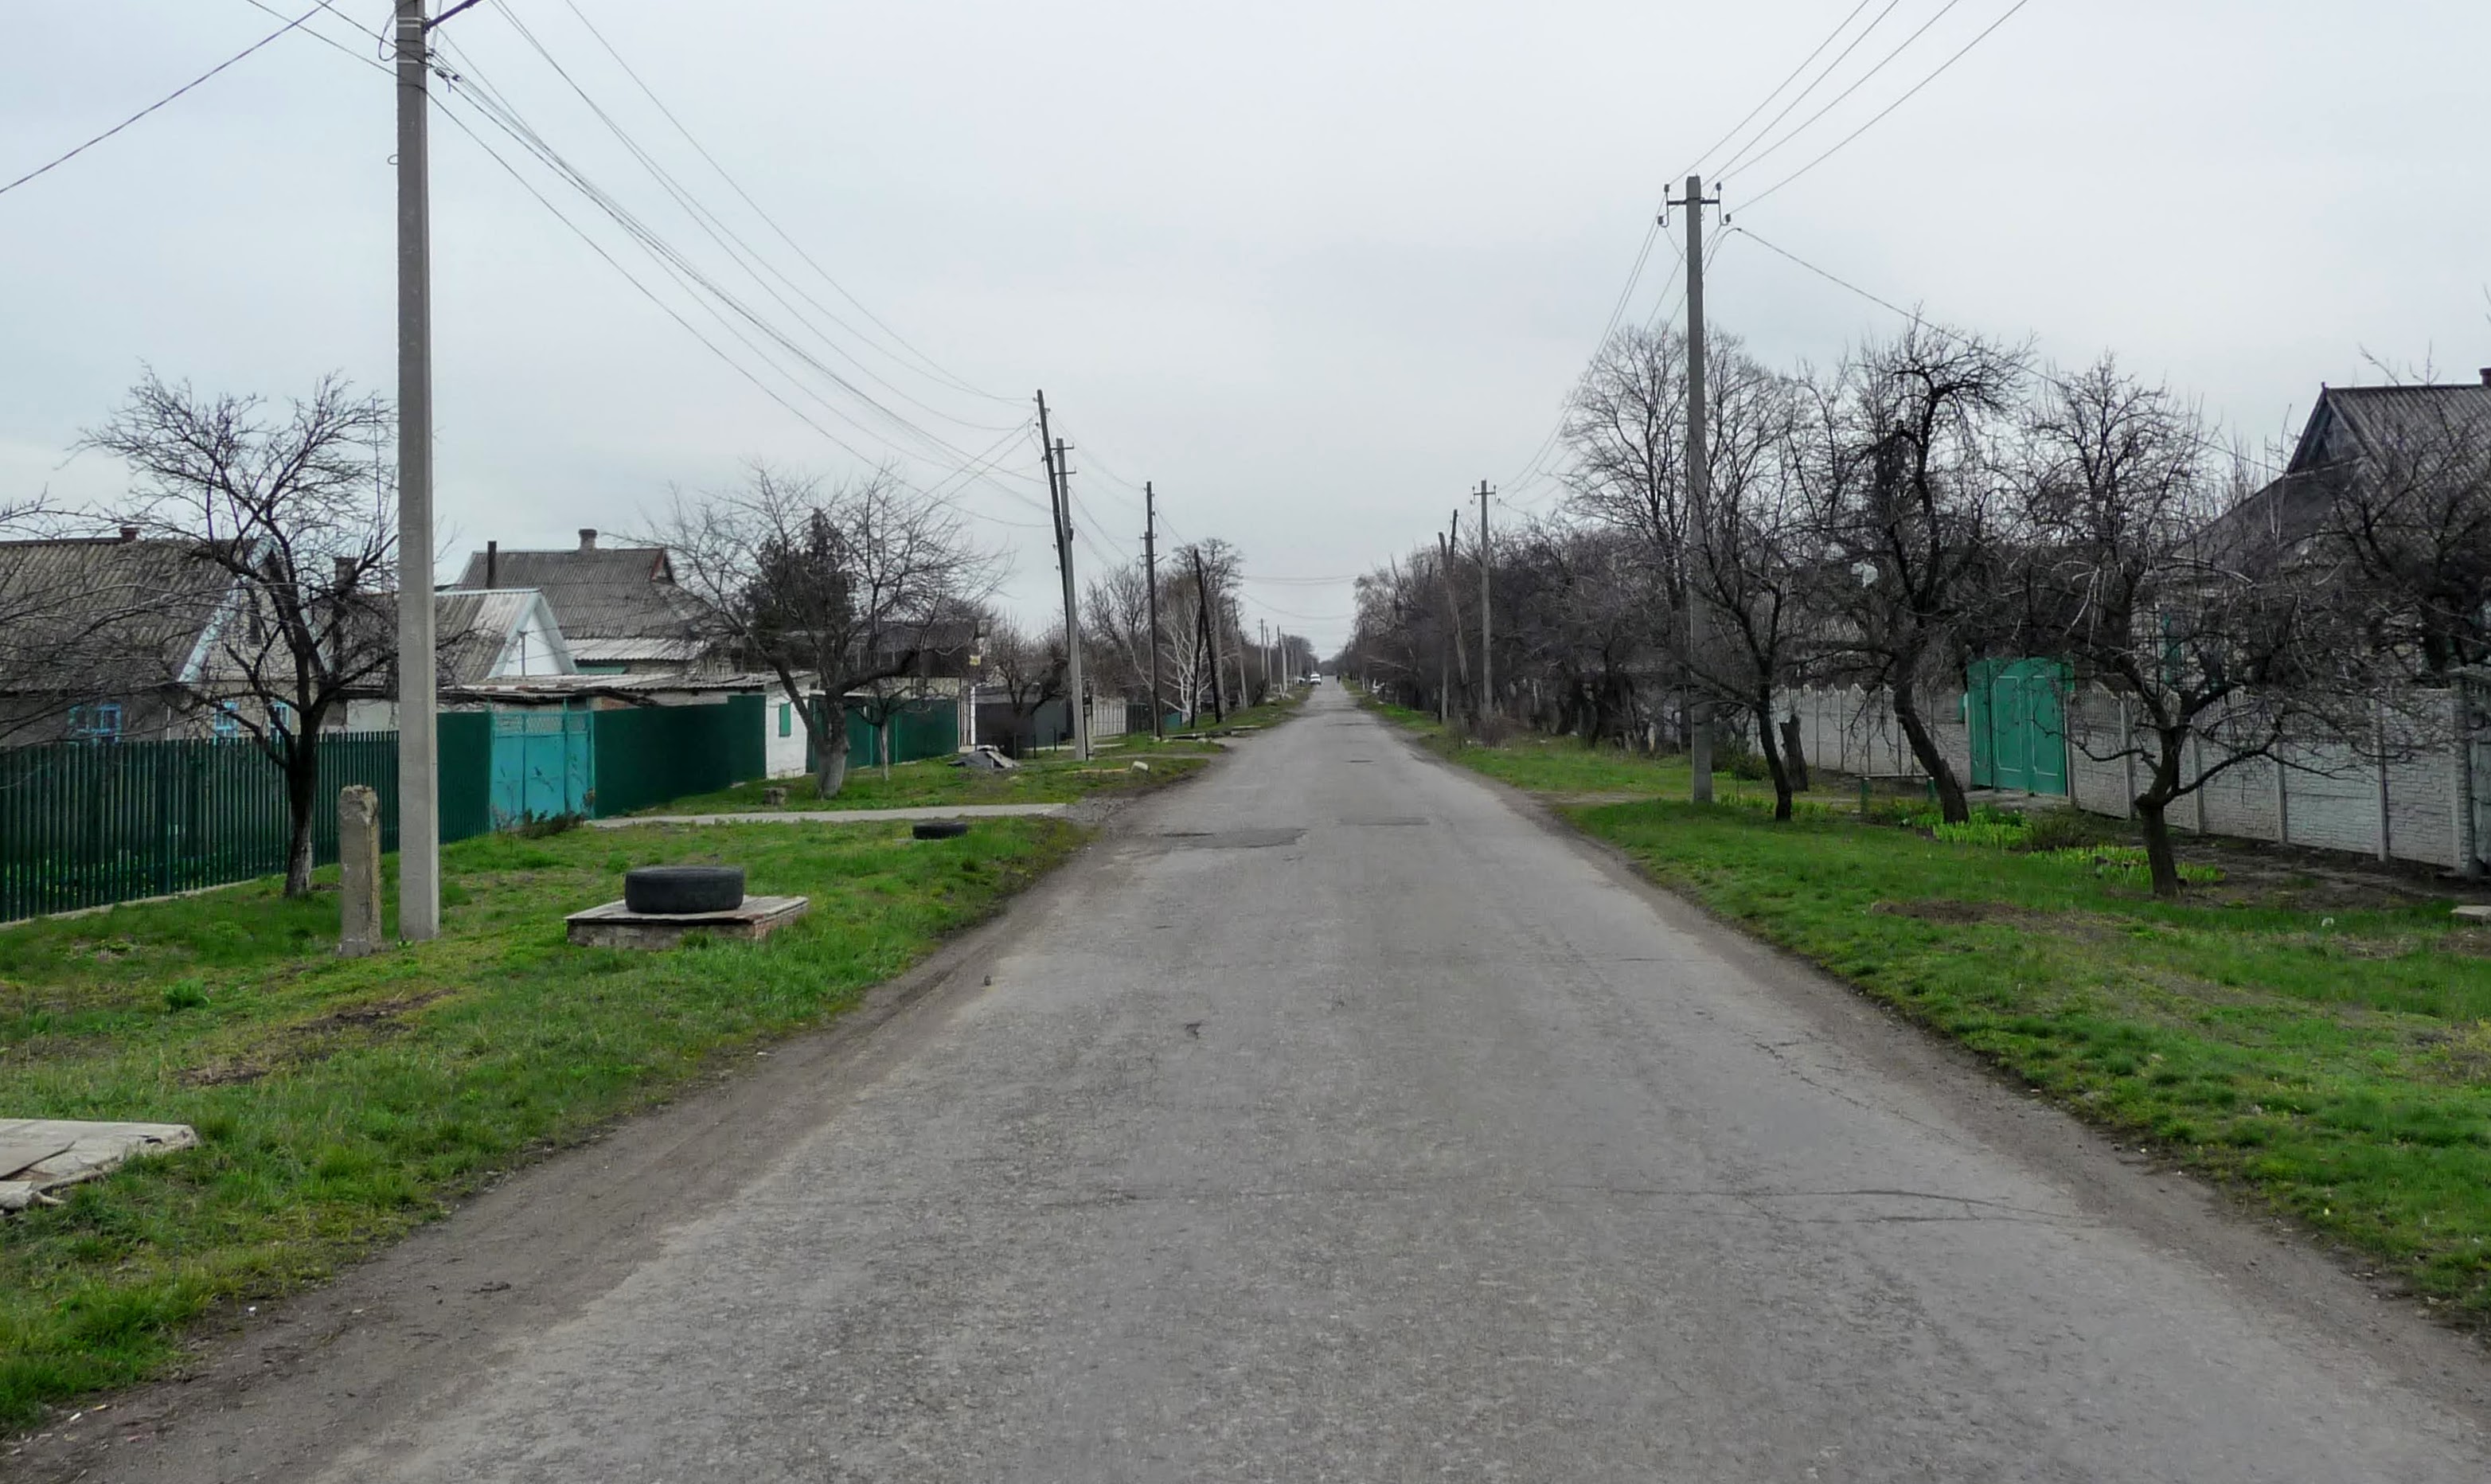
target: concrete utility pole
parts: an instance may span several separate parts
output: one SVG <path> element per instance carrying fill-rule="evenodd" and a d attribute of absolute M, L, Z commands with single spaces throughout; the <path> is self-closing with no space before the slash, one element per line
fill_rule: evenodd
<path fill-rule="evenodd" d="M 1458 548 L 1458 523 L 1461 513 L 1454 511 L 1451 539 L 1442 534 L 1438 537 L 1442 568 L 1441 584 L 1448 611 L 1448 619 L 1459 683 L 1464 691 L 1469 690 L 1468 669 L 1462 624 L 1459 617 L 1457 600 L 1453 587 L 1453 554 Z"/>
<path fill-rule="evenodd" d="M 1038 393 L 1042 453 L 1046 459 L 1052 515 L 1062 584 L 1068 664 L 1067 682 L 1075 756 L 1083 762 L 1092 758 L 1089 720 L 1086 709 L 1071 551 L 1072 534 L 1070 508 L 1069 472 L 1065 459 L 1070 447 L 1062 441 L 1050 439 L 1047 409 L 1041 389 Z"/>
<path fill-rule="evenodd" d="M 396 0 L 398 303 L 398 800 L 400 854 L 399 937 L 414 943 L 438 937 L 440 918 L 435 632 L 433 583 L 431 401 L 427 181 L 428 65 L 425 0 Z"/>
<path fill-rule="evenodd" d="M 1268 621 L 1258 620 L 1258 662 L 1264 670 L 1267 695 L 1275 689 Z"/>
<path fill-rule="evenodd" d="M 1218 625 L 1213 617 L 1216 595 L 1210 590 L 1198 544 L 1191 549 L 1191 561 L 1197 584 L 1197 609 L 1198 630 L 1209 656 L 1209 667 L 1215 721 L 1224 721 L 1224 699 L 1221 688 L 1220 662 L 1217 638 Z"/>
<path fill-rule="evenodd" d="M 1480 504 L 1480 532 L 1479 540 L 1481 598 L 1481 714 L 1492 714 L 1496 709 L 1492 674 L 1492 655 L 1490 578 L 1490 550 L 1488 507 L 1491 491 L 1488 481 L 1482 480 L 1477 493 Z"/>
<path fill-rule="evenodd" d="M 1155 740 L 1163 738 L 1163 707 L 1160 669 L 1160 644 L 1158 601 L 1156 574 L 1155 538 L 1155 491 L 1151 481 L 1145 480 L 1146 507 L 1145 556 L 1150 634 L 1151 710 L 1152 734 Z"/>
<path fill-rule="evenodd" d="M 1684 200 L 1665 203 L 1685 207 L 1687 294 L 1686 306 L 1687 366 L 1686 485 L 1689 522 L 1695 532 L 1687 588 L 1687 655 L 1690 672 L 1699 670 L 1701 657 L 1709 655 L 1712 634 L 1711 614 L 1701 587 L 1711 562 L 1705 333 L 1703 299 L 1703 207 L 1719 201 L 1703 197 L 1700 175 L 1687 176 Z M 1690 683 L 1690 729 L 1691 800 L 1704 804 L 1713 801 L 1713 704 Z"/>

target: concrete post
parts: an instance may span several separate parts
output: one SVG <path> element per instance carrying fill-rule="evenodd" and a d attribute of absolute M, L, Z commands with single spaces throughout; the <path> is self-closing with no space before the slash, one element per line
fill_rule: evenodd
<path fill-rule="evenodd" d="M 352 784 L 339 791 L 337 806 L 341 909 L 339 955 L 351 958 L 368 955 L 382 946 L 380 815 L 378 796 L 371 787 Z"/>

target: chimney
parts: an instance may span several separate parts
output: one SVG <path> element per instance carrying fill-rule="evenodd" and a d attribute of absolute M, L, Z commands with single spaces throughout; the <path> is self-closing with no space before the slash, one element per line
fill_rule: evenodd
<path fill-rule="evenodd" d="M 2480 367 L 2478 374 L 2484 386 L 2491 386 L 2491 366 Z"/>
<path fill-rule="evenodd" d="M 345 555 L 335 555 L 333 561 L 336 587 L 341 591 L 354 587 L 358 575 L 356 559 Z"/>
<path fill-rule="evenodd" d="M 139 526 L 129 524 L 119 526 L 119 540 L 124 543 L 136 541 L 139 535 Z M 2491 373 L 2486 373 L 2486 379 L 2491 379 Z"/>
<path fill-rule="evenodd" d="M 579 550 L 584 553 L 597 550 L 598 531 L 594 528 L 581 528 L 578 533 L 579 537 Z"/>
<path fill-rule="evenodd" d="M 494 540 L 488 540 L 485 553 L 484 587 L 489 590 L 497 588 L 498 542 Z"/>

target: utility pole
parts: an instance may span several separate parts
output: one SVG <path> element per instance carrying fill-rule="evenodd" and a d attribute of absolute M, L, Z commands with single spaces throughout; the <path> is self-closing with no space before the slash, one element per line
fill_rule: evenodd
<path fill-rule="evenodd" d="M 1470 688 L 1463 628 L 1453 586 L 1453 554 L 1458 545 L 1458 525 L 1460 511 L 1454 511 L 1451 539 L 1442 534 L 1438 537 L 1442 568 L 1441 584 L 1448 612 L 1448 620 L 1459 683 L 1465 693 Z"/>
<path fill-rule="evenodd" d="M 1259 662 L 1265 673 L 1267 696 L 1274 691 L 1272 657 L 1268 621 L 1258 620 L 1258 639 Z"/>
<path fill-rule="evenodd" d="M 1496 709 L 1492 675 L 1490 556 L 1488 508 L 1491 491 L 1488 481 L 1482 480 L 1477 493 L 1480 505 L 1480 527 L 1479 543 L 1480 569 L 1481 610 L 1481 714 L 1492 714 Z"/>
<path fill-rule="evenodd" d="M 1691 800 L 1707 804 L 1714 800 L 1713 753 L 1713 705 L 1699 691 L 1702 657 L 1709 656 L 1713 632 L 1710 610 L 1702 588 L 1711 570 L 1712 529 L 1710 524 L 1705 332 L 1703 301 L 1703 207 L 1719 203 L 1703 195 L 1700 175 L 1686 177 L 1685 198 L 1664 204 L 1685 206 L 1686 217 L 1686 331 L 1688 357 L 1685 451 L 1688 518 L 1695 534 L 1687 585 L 1687 665 L 1689 669 Z"/>
<path fill-rule="evenodd" d="M 1071 551 L 1072 532 L 1070 509 L 1069 472 L 1065 458 L 1070 447 L 1061 440 L 1051 440 L 1046 404 L 1041 388 L 1038 394 L 1042 454 L 1046 462 L 1052 517 L 1062 581 L 1064 620 L 1066 626 L 1068 700 L 1076 759 L 1087 762 L 1091 757 L 1089 719 L 1086 709 Z"/>
<path fill-rule="evenodd" d="M 1213 703 L 1216 722 L 1224 721 L 1224 704 L 1217 639 L 1217 624 L 1213 617 L 1216 596 L 1209 587 L 1198 545 L 1191 550 L 1191 561 L 1197 584 L 1198 628 L 1209 655 Z"/>
<path fill-rule="evenodd" d="M 1151 481 L 1145 480 L 1146 529 L 1144 537 L 1150 633 L 1151 709 L 1152 733 L 1155 740 L 1163 739 L 1163 708 L 1160 670 L 1160 637 L 1155 552 L 1155 492 Z"/>
<path fill-rule="evenodd" d="M 439 834 L 437 817 L 437 705 L 432 526 L 432 472 L 427 170 L 428 64 L 425 0 L 396 0 L 398 321 L 398 529 L 397 661 L 398 799 L 400 852 L 399 937 L 412 943 L 435 939 L 440 929 Z"/>

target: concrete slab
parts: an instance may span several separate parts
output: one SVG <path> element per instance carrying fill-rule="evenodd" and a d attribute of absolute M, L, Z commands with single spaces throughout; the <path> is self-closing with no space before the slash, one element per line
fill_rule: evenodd
<path fill-rule="evenodd" d="M 646 815 L 589 821 L 590 828 L 611 829 L 653 825 L 710 825 L 762 823 L 814 824 L 900 823 L 927 820 L 1036 817 L 1052 817 L 1066 814 L 1071 806 L 1064 801 L 1018 804 L 972 804 L 852 810 L 782 810 L 678 815 Z"/>
<path fill-rule="evenodd" d="M 105 1174 L 130 1158 L 195 1146 L 196 1133 L 185 1124 L 0 1119 L 0 1212 L 15 1211 L 49 1199 L 49 1191 Z"/>
<path fill-rule="evenodd" d="M 577 946 L 657 950 L 677 946 L 689 933 L 699 931 L 733 941 L 758 941 L 803 917 L 809 909 L 809 899 L 803 896 L 747 896 L 738 908 L 725 912 L 691 914 L 646 914 L 631 911 L 624 901 L 613 901 L 568 917 L 568 940 Z"/>

